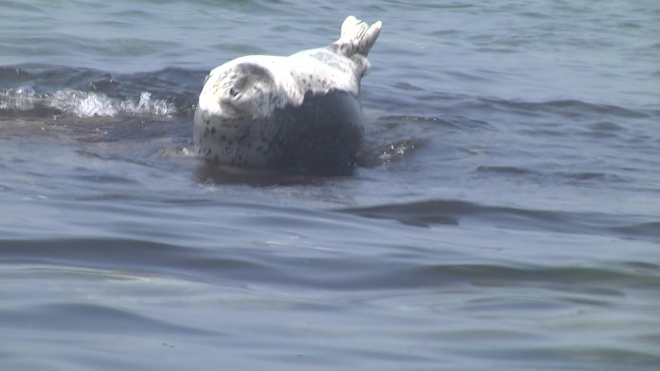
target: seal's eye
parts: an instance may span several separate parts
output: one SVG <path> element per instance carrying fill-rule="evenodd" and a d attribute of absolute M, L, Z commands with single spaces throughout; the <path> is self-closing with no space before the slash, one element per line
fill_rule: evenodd
<path fill-rule="evenodd" d="M 231 97 L 233 98 L 237 96 L 239 92 L 235 89 L 232 87 L 229 92 Z"/>

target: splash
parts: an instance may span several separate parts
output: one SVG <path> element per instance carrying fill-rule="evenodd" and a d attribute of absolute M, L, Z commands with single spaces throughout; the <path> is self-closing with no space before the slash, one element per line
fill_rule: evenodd
<path fill-rule="evenodd" d="M 15 111 L 25 111 L 34 109 L 36 100 L 34 90 L 30 88 L 23 88 L 19 89 L 13 89 L 0 93 L 0 110 Z"/>
<path fill-rule="evenodd" d="M 400 142 L 392 144 L 385 148 L 382 152 L 378 157 L 382 163 L 386 163 L 398 160 L 404 158 L 407 153 L 414 150 L 416 146 L 416 143 L 412 141 L 407 141 L 405 140 Z"/>
<path fill-rule="evenodd" d="M 101 116 L 116 116 L 120 114 L 170 116 L 174 115 L 177 111 L 175 106 L 165 100 L 151 98 L 151 92 L 141 92 L 139 99 L 121 99 L 113 98 L 101 93 L 86 92 L 72 89 L 66 89 L 51 93 L 37 93 L 31 88 L 19 88 L 0 92 L 0 111 L 27 111 L 47 108 L 54 109 L 82 118 Z"/>

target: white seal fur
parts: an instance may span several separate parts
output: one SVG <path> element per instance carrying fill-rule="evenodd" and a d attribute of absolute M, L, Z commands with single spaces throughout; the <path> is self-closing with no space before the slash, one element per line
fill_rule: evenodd
<path fill-rule="evenodd" d="M 364 127 L 359 99 L 361 78 L 372 68 L 366 56 L 379 35 L 382 25 L 379 21 L 370 26 L 351 15 L 342 24 L 340 39 L 326 47 L 302 51 L 287 57 L 255 55 L 238 58 L 212 70 L 205 81 L 194 116 L 194 143 L 197 154 L 217 162 L 251 166 L 270 166 L 299 168 L 315 170 L 325 167 L 352 166 L 364 135 Z"/>

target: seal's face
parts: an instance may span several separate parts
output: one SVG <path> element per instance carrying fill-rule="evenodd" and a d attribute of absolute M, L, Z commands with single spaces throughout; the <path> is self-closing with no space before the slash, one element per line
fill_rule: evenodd
<path fill-rule="evenodd" d="M 200 105 L 204 105 L 207 110 L 212 111 L 217 115 L 231 119 L 256 119 L 266 117 L 274 110 L 279 98 L 279 90 L 271 72 L 263 66 L 251 63 L 245 62 L 229 66 L 223 70 L 214 72 L 209 78 L 204 90 L 207 90 L 204 99 L 200 99 Z"/>

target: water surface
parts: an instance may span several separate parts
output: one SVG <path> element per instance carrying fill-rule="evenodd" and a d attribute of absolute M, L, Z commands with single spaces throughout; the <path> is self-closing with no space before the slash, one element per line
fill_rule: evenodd
<path fill-rule="evenodd" d="M 656 370 L 660 364 L 660 88 L 660 7 L 655 2 L 529 1 L 484 2 L 446 1 L 128 1 L 4 1 L 0 6 L 0 213 L 0 366 L 4 370 L 352 369 Z M 383 32 L 369 56 L 374 68 L 362 83 L 362 103 L 368 131 L 357 169 L 341 176 L 316 176 L 210 165 L 192 155 L 192 114 L 207 71 L 237 56 L 259 53 L 285 55 L 334 42 L 347 14 L 384 23 Z"/>

